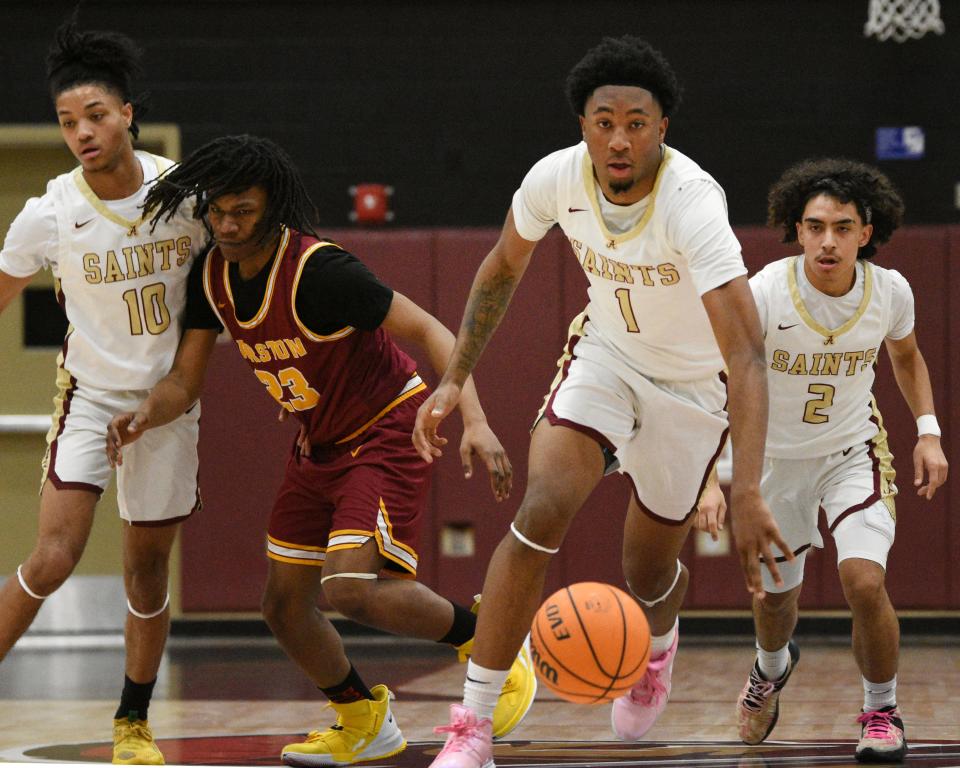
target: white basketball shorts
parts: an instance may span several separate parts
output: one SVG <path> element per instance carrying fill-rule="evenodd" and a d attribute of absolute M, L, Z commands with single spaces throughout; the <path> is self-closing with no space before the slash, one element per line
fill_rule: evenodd
<path fill-rule="evenodd" d="M 190 411 L 167 425 L 146 431 L 137 441 L 123 448 L 123 463 L 117 470 L 118 507 L 121 518 L 137 525 L 168 524 L 186 518 L 199 507 L 197 439 L 199 431 L 200 406 L 198 402 Z M 112 473 L 106 454 L 106 429 L 111 419 L 117 414 L 134 411 L 148 395 L 148 391 L 123 391 L 101 390 L 80 385 L 60 368 L 53 424 L 47 436 L 48 447 L 43 462 L 43 482 L 48 480 L 58 489 L 88 490 L 99 495 L 108 486 Z"/>
<path fill-rule="evenodd" d="M 658 522 L 679 525 L 686 521 L 695 508 L 706 481 L 720 453 L 727 434 L 726 389 L 722 376 L 690 382 L 654 380 L 635 370 L 589 334 L 589 323 L 585 335 L 579 336 L 575 320 L 567 347 L 559 362 L 559 371 L 538 417 L 581 432 L 591 437 L 616 460 L 610 468 L 629 476 L 640 508 Z"/>
<path fill-rule="evenodd" d="M 771 592 L 785 592 L 801 584 L 806 553 L 811 546 L 822 548 L 823 542 L 818 526 L 819 510 L 823 510 L 827 527 L 833 536 L 838 555 L 838 563 L 849 558 L 860 558 L 873 561 L 885 569 L 888 554 L 895 537 L 895 486 L 890 453 L 884 440 L 866 442 L 823 457 L 802 460 L 765 458 L 761 490 L 777 522 L 782 536 L 797 557 L 793 563 L 782 561 L 780 549 L 772 546 L 784 584 L 781 588 L 774 585 L 767 569 L 762 569 L 764 588 Z"/>

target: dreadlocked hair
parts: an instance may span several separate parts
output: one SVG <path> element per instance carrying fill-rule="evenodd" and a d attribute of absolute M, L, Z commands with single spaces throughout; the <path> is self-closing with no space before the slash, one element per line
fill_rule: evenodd
<path fill-rule="evenodd" d="M 877 246 L 887 242 L 902 222 L 904 210 L 903 200 L 889 178 L 877 168 L 849 159 L 824 158 L 815 160 L 805 160 L 789 168 L 771 188 L 768 195 L 768 226 L 782 229 L 783 235 L 782 242 L 789 243 L 797 240 L 797 223 L 801 222 L 807 202 L 818 195 L 824 194 L 844 204 L 853 202 L 863 223 L 873 224 L 873 232 L 868 243 L 858 250 L 858 258 L 871 258 L 877 252 Z"/>
<path fill-rule="evenodd" d="M 617 38 L 605 37 L 580 60 L 569 73 L 566 82 L 566 93 L 569 103 L 575 114 L 584 116 L 586 102 L 597 88 L 608 85 L 623 85 L 640 87 L 650 91 L 660 106 L 664 116 L 670 116 L 678 106 L 681 98 L 681 89 L 674 70 L 661 53 L 644 40 L 636 36 L 625 35 Z"/>
<path fill-rule="evenodd" d="M 80 31 L 77 27 L 77 9 L 70 18 L 58 28 L 46 59 L 46 73 L 49 90 L 53 101 L 63 92 L 79 85 L 98 84 L 118 97 L 124 103 L 130 103 L 134 108 L 134 115 L 142 117 L 146 112 L 147 93 L 133 94 L 132 81 L 142 74 L 142 51 L 132 39 L 119 33 L 104 31 Z M 130 125 L 130 132 L 135 140 L 139 134 L 139 127 L 135 118 Z"/>
<path fill-rule="evenodd" d="M 144 202 L 144 210 L 151 212 L 151 222 L 154 227 L 161 218 L 170 219 L 184 200 L 191 196 L 197 203 L 193 217 L 200 219 L 206 215 L 210 202 L 224 195 L 240 193 L 254 186 L 261 186 L 266 193 L 267 205 L 261 224 L 260 241 L 264 241 L 283 225 L 317 237 L 314 227 L 318 213 L 292 160 L 278 145 L 267 139 L 245 134 L 218 138 L 198 148 L 184 160 L 171 168 L 152 185 Z"/>

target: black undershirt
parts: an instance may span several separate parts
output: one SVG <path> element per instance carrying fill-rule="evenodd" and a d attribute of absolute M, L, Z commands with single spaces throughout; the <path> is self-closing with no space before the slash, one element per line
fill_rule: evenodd
<path fill-rule="evenodd" d="M 375 330 L 383 323 L 392 302 L 393 290 L 385 285 L 356 257 L 335 245 L 320 248 L 310 255 L 300 277 L 296 298 L 296 309 L 302 323 L 317 335 L 328 335 L 347 326 L 367 331 Z M 248 322 L 260 310 L 273 263 L 272 258 L 256 275 L 248 280 L 241 279 L 236 263 L 229 264 L 228 273 L 238 321 Z M 187 304 L 184 323 L 184 328 L 223 329 L 208 303 L 202 286 L 203 258 L 199 258 L 192 266 L 188 284 Z"/>

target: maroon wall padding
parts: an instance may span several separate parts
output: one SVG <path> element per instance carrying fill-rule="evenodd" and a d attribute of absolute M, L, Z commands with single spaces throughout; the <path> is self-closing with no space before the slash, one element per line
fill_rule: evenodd
<path fill-rule="evenodd" d="M 481 587 L 488 559 L 518 508 L 525 487 L 529 429 L 554 376 L 570 321 L 586 304 L 586 281 L 564 238 L 555 230 L 538 246 L 508 312 L 475 373 L 488 421 L 509 452 L 516 473 L 512 498 L 498 505 L 493 499 L 482 465 L 475 462 L 473 479 L 463 480 L 458 449 L 462 426 L 458 415 L 446 420 L 442 432 L 451 441 L 437 467 L 420 548 L 420 580 L 447 596 L 465 603 Z M 204 510 L 183 527 L 183 607 L 186 612 L 257 611 L 266 571 L 264 529 L 295 430 L 291 424 L 276 424 L 277 405 L 268 397 L 230 342 L 217 346 L 204 389 L 200 454 Z M 912 417 L 898 392 L 886 356 L 881 356 L 876 393 L 891 439 L 899 485 L 897 542 L 890 557 L 888 585 L 897 608 L 960 609 L 960 555 L 960 527 L 950 521 L 950 484 L 930 502 L 918 499 L 913 489 L 912 453 L 916 432 Z M 383 280 L 437 317 L 455 333 L 475 271 L 499 235 L 496 229 L 372 230 L 353 229 L 325 233 L 364 260 Z M 960 356 L 949 340 L 960 337 L 960 319 L 950 309 L 960 251 L 960 227 L 905 227 L 879 253 L 878 265 L 899 269 L 913 285 L 917 305 L 917 335 L 931 373 L 948 459 L 960 467 L 960 448 L 952 448 L 949 438 L 953 423 L 950 382 L 960 381 Z M 620 584 L 622 524 L 631 489 L 623 476 L 605 478 L 576 518 L 548 574 L 547 591 L 583 579 Z M 750 605 L 736 555 L 699 557 L 690 539 L 682 556 L 692 576 L 685 606 L 689 608 L 744 608 Z M 802 604 L 808 608 L 843 607 L 833 546 L 826 534 L 826 549 L 809 556 Z M 736 229 L 751 274 L 768 261 L 800 251 L 797 246 L 780 244 L 776 233 L 757 226 Z M 449 558 L 440 554 L 439 533 L 447 523 L 473 526 L 477 548 L 474 557 Z M 423 353 L 412 349 L 424 378 L 435 384 L 437 377 Z"/>

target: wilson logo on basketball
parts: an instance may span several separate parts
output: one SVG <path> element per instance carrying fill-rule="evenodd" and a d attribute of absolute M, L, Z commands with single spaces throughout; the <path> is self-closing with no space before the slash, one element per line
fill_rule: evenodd
<path fill-rule="evenodd" d="M 650 652 L 650 632 L 645 616 L 636 601 L 624 592 L 608 584 L 583 582 L 562 589 L 550 596 L 537 611 L 531 630 L 530 647 L 536 673 L 545 686 L 563 699 L 580 703 L 599 703 L 616 699 L 625 694 L 645 674 Z"/>

